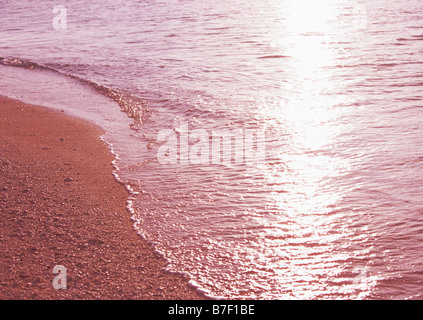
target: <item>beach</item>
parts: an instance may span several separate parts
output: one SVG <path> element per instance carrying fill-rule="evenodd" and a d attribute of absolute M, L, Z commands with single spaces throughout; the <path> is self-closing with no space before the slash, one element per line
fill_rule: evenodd
<path fill-rule="evenodd" d="M 114 298 L 238 300 L 423 299 L 423 140 L 422 103 L 423 1 L 410 0 L 346 1 L 241 0 L 225 1 L 66 1 L 59 6 L 48 0 L 3 2 L 0 23 L 0 242 L 0 299 L 107 299 Z M 66 268 L 68 289 L 54 289 L 58 282 Z M 10 99 L 44 108 L 31 107 Z"/>
<path fill-rule="evenodd" d="M 42 107 L 30 105 L 5 97 L 0 97 L 0 213 L 1 217 L 0 244 L 2 255 L 0 262 L 0 299 L 200 299 L 199 295 L 187 285 L 186 278 L 164 272 L 165 260 L 154 253 L 150 245 L 136 233 L 126 207 L 128 193 L 124 186 L 114 179 L 112 163 L 114 157 L 100 137 L 102 130 L 88 122 Z M 66 289 L 54 289 L 53 281 L 56 276 L 53 272 L 54 266 L 63 266 L 66 270 L 67 280 Z"/>

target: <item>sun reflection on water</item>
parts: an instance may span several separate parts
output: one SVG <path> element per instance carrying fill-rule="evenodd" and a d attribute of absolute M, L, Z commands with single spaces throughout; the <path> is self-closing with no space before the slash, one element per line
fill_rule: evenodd
<path fill-rule="evenodd" d="M 332 0 L 307 1 L 288 1 L 281 9 L 280 16 L 284 18 L 283 27 L 280 31 L 281 41 L 274 36 L 272 46 L 287 58 L 284 63 L 288 74 L 288 79 L 278 95 L 284 100 L 261 108 L 262 112 L 275 118 L 286 140 L 281 142 L 279 160 L 268 173 L 266 180 L 275 188 L 268 198 L 278 215 L 272 227 L 267 228 L 265 237 L 280 240 L 272 245 L 273 255 L 280 257 L 273 269 L 280 271 L 278 287 L 282 294 L 297 298 L 309 298 L 355 292 L 352 279 L 347 277 L 343 281 L 338 278 L 347 269 L 345 263 L 354 253 L 340 248 L 347 243 L 351 232 L 342 222 L 345 213 L 339 213 L 334 209 L 343 196 L 343 191 L 336 181 L 351 170 L 350 160 L 338 153 L 337 144 L 339 135 L 344 134 L 346 129 L 342 122 L 342 118 L 349 110 L 338 107 L 349 102 L 346 96 L 342 94 L 342 84 L 335 74 L 339 53 L 330 43 L 339 42 L 336 23 L 337 9 Z M 371 286 L 362 284 L 360 289 L 362 293 L 368 291 Z M 331 281 L 336 278 L 338 282 Z"/>

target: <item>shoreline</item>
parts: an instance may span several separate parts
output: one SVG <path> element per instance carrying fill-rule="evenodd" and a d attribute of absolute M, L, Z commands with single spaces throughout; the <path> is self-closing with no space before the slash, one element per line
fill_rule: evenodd
<path fill-rule="evenodd" d="M 99 139 L 103 131 L 93 124 L 44 107 L 36 106 L 0 96 L 0 213 L 1 217 L 0 242 L 2 257 L 0 264 L 0 300 L 19 299 L 49 300 L 64 299 L 94 299 L 184 300 L 205 299 L 189 286 L 186 279 L 180 276 L 164 272 L 165 260 L 155 254 L 149 244 L 136 233 L 126 207 L 128 192 L 124 186 L 114 179 L 112 162 L 114 157 L 104 142 Z M 53 289 L 53 280 L 57 275 L 52 272 L 56 265 L 65 266 L 67 274 L 67 289 Z"/>

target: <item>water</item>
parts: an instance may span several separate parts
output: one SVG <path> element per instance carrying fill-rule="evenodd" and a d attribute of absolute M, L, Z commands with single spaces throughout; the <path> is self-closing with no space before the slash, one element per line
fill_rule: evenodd
<path fill-rule="evenodd" d="M 0 93 L 56 108 L 87 119 L 105 128 L 104 139 L 117 155 L 116 174 L 134 192 L 128 202 L 136 230 L 169 260 L 168 271 L 189 275 L 190 283 L 209 296 L 229 298 L 280 299 L 288 298 L 313 299 L 331 298 L 422 299 L 423 249 L 423 186 L 423 134 L 421 121 L 423 73 L 423 4 L 418 0 L 394 1 L 295 0 L 233 1 L 142 1 L 125 3 L 109 1 L 65 1 L 61 3 L 67 10 L 67 30 L 55 30 L 52 25 L 54 15 L 51 1 L 19 1 L 2 3 L 3 16 L 0 22 L 0 71 Z M 251 130 L 265 133 L 266 161 L 256 164 L 162 164 L 157 159 L 161 144 L 156 139 L 162 130 L 174 130 L 177 139 L 183 136 L 183 124 L 192 132 L 202 128 L 210 137 L 213 130 Z"/>

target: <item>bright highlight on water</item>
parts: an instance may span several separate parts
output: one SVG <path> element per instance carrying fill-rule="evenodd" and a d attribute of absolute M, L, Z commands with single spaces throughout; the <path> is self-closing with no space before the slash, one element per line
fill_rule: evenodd
<path fill-rule="evenodd" d="M 0 94 L 60 109 L 98 124 L 105 129 L 104 139 L 117 156 L 115 175 L 132 191 L 128 206 L 136 231 L 167 259 L 169 271 L 188 275 L 191 284 L 207 296 L 242 299 L 318 299 L 333 298 L 422 299 L 423 249 L 423 151 L 422 97 L 423 73 L 423 2 L 416 0 L 348 1 L 344 0 L 190 1 L 64 1 L 57 7 L 44 1 L 19 1 L 3 3 L 0 31 Z M 28 79 L 37 84 L 35 88 L 25 88 Z"/>

